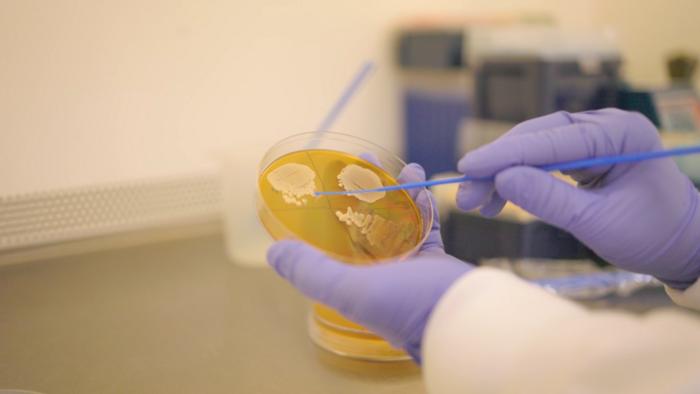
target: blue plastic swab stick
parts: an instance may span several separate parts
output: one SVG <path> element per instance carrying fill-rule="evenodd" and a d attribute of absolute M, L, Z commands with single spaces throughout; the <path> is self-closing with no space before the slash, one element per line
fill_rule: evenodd
<path fill-rule="evenodd" d="M 330 129 L 339 115 L 373 69 L 375 64 L 371 61 L 366 61 L 360 69 L 356 73 L 353 78 L 345 88 L 342 93 L 317 127 L 315 131 L 315 136 L 310 140 L 306 146 L 306 149 L 311 149 L 316 147 L 319 143 L 324 133 Z"/>
<path fill-rule="evenodd" d="M 373 62 L 367 61 L 356 74 L 349 84 L 345 89 L 334 105 L 329 111 L 317 128 L 316 131 L 320 132 L 327 131 L 333 124 L 340 113 L 372 70 L 374 66 Z"/>
<path fill-rule="evenodd" d="M 316 129 L 319 132 L 327 131 L 333 124 L 340 113 L 372 70 L 374 66 L 373 62 L 367 60 L 356 73 L 353 78 L 344 90 L 340 96 L 328 112 Z"/>
<path fill-rule="evenodd" d="M 606 156 L 590 159 L 586 159 L 552 164 L 535 167 L 547 171 L 565 171 L 616 164 L 637 162 L 668 157 L 695 154 L 700 152 L 700 145 L 688 146 L 658 151 L 634 153 L 612 156 Z M 434 186 L 445 184 L 460 183 L 468 181 L 491 181 L 495 177 L 478 177 L 462 176 L 458 177 L 428 181 L 407 183 L 371 189 L 362 189 L 347 191 L 334 191 L 316 192 L 315 195 L 343 195 L 373 192 L 390 191 Z"/>

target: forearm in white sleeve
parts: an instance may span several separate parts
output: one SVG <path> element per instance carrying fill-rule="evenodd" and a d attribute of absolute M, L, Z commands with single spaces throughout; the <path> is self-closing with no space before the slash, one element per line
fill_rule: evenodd
<path fill-rule="evenodd" d="M 700 393 L 700 319 L 690 313 L 666 310 L 639 316 L 619 312 L 591 311 L 504 272 L 486 268 L 478 268 L 458 280 L 438 303 L 430 319 L 423 341 L 424 374 L 429 393 L 442 394 L 473 392 L 481 393 Z"/>
<path fill-rule="evenodd" d="M 677 304 L 684 307 L 696 310 L 700 310 L 700 281 L 696 281 L 692 286 L 683 291 L 677 290 L 667 286 L 666 291 L 672 300 Z"/>

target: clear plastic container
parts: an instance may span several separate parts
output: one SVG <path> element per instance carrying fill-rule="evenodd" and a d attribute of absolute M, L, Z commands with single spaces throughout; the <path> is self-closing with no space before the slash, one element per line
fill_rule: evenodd
<path fill-rule="evenodd" d="M 312 191 L 343 190 L 342 179 L 338 176 L 350 168 L 361 173 L 370 171 L 385 186 L 396 184 L 400 172 L 406 164 L 394 154 L 370 142 L 344 134 L 327 132 L 298 134 L 280 141 L 270 148 L 261 161 L 258 174 L 257 207 L 260 220 L 274 239 L 294 238 L 303 240 L 336 259 L 349 264 L 364 265 L 405 258 L 415 253 L 426 239 L 433 222 L 433 206 L 417 206 L 405 190 L 387 192 L 379 198 L 348 196 L 313 196 Z M 345 318 L 333 309 L 321 304 L 313 304 L 308 324 L 311 337 L 319 346 L 340 355 L 378 361 L 406 360 L 409 356 L 402 350 L 391 347 L 388 343 L 365 328 Z M 283 182 L 294 177 L 295 182 Z"/>

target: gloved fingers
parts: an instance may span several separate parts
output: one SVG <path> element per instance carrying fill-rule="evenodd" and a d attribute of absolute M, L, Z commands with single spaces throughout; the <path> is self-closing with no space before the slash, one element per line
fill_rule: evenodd
<path fill-rule="evenodd" d="M 417 163 L 410 163 L 402 168 L 397 178 L 397 181 L 402 184 L 404 183 L 421 182 L 426 180 L 425 169 Z M 370 152 L 366 152 L 359 155 L 359 157 L 383 169 L 376 155 Z M 422 189 L 418 188 L 413 189 L 406 189 L 406 191 L 411 197 L 415 201 L 418 195 Z"/>
<path fill-rule="evenodd" d="M 502 210 L 506 203 L 506 200 L 501 197 L 498 193 L 494 191 L 489 201 L 480 208 L 480 212 L 482 216 L 489 217 L 495 217 Z"/>
<path fill-rule="evenodd" d="M 475 160 L 472 154 L 503 140 L 518 136 L 524 135 L 541 131 L 569 125 L 576 122 L 569 113 L 564 111 L 557 112 L 524 121 L 518 124 L 511 129 L 496 140 L 489 144 L 483 146 L 465 154 L 458 163 L 458 170 L 463 173 L 475 165 L 474 161 L 478 159 L 481 154 L 480 152 Z M 492 147 L 487 150 L 492 150 Z"/>
<path fill-rule="evenodd" d="M 466 182 L 460 185 L 457 195 L 457 204 L 458 208 L 467 211 L 480 207 L 480 212 L 483 216 L 492 217 L 498 214 L 505 204 L 505 200 L 502 199 L 495 190 L 494 182 L 486 181 L 479 181 L 475 182 Z"/>
<path fill-rule="evenodd" d="M 465 211 L 470 211 L 487 203 L 494 190 L 494 183 L 489 181 L 475 181 L 473 182 L 465 182 L 459 185 L 458 191 L 456 197 L 456 203 L 457 207 Z"/>
<path fill-rule="evenodd" d="M 377 155 L 371 152 L 363 152 L 358 155 L 361 159 L 365 160 L 376 166 L 380 168 L 383 168 Z"/>
<path fill-rule="evenodd" d="M 401 170 L 397 179 L 399 183 L 403 183 L 418 182 L 425 181 L 426 177 L 425 171 L 421 165 L 417 163 L 409 163 Z"/>
<path fill-rule="evenodd" d="M 624 145 L 624 133 L 609 133 L 601 125 L 594 123 L 576 123 L 568 125 L 499 139 L 466 155 L 458 164 L 459 170 L 466 175 L 482 177 L 491 176 L 506 168 L 516 166 L 537 166 L 618 154 Z M 588 170 L 599 174 L 608 171 L 611 166 L 603 166 Z"/>
<path fill-rule="evenodd" d="M 605 173 L 600 167 L 594 167 L 592 168 L 582 169 L 578 170 L 562 171 L 562 175 L 563 174 L 570 177 L 579 184 L 580 187 L 585 187 L 588 185 L 594 184 L 596 180 L 600 179 L 600 176 Z M 610 166 L 603 167 L 607 170 L 610 170 Z"/>
<path fill-rule="evenodd" d="M 416 163 L 410 163 L 402 168 L 397 178 L 397 181 L 402 184 L 404 183 L 421 182 L 426 180 L 426 175 L 423 167 Z M 375 165 L 380 168 L 383 168 L 378 158 L 374 153 L 368 152 L 364 152 L 359 155 L 359 157 Z M 421 189 L 406 189 L 410 196 L 415 200 Z"/>
<path fill-rule="evenodd" d="M 594 214 L 591 209 L 601 198 L 586 190 L 579 189 L 574 186 L 556 178 L 544 171 L 530 167 L 513 167 L 500 172 L 496 177 L 496 189 L 501 197 L 514 203 L 532 214 L 553 225 L 575 233 L 576 225 L 588 215 Z"/>
<path fill-rule="evenodd" d="M 436 200 L 433 194 L 429 191 L 425 189 L 421 189 L 416 199 L 417 205 L 424 207 L 431 207 L 432 211 L 433 222 L 431 230 L 439 230 L 440 226 L 439 214 L 438 212 Z"/>
<path fill-rule="evenodd" d="M 401 170 L 397 179 L 400 184 L 407 183 L 420 182 L 425 181 L 426 175 L 423 167 L 416 163 L 409 163 Z M 414 188 L 412 189 L 405 189 L 414 201 L 416 201 L 419 194 L 423 189 L 421 188 Z"/>
<path fill-rule="evenodd" d="M 421 247 L 420 252 L 431 250 L 439 250 L 444 252 L 444 247 L 440 232 L 440 223 L 436 201 L 432 193 L 426 189 L 420 188 L 414 189 L 405 189 L 414 200 L 423 218 L 432 216 L 433 219 L 431 228 L 427 229 L 429 233 L 425 241 Z M 398 177 L 399 183 L 420 182 L 425 180 L 425 171 L 418 163 L 410 163 L 403 168 Z"/>
<path fill-rule="evenodd" d="M 283 240 L 276 243 L 268 249 L 267 258 L 269 263 L 277 272 L 281 276 L 287 280 L 304 294 L 312 298 L 335 308 L 340 308 L 342 300 L 338 300 L 335 296 L 335 288 L 349 273 L 353 267 L 331 259 L 320 251 L 300 241 L 292 240 Z"/>
<path fill-rule="evenodd" d="M 551 129 L 576 123 L 574 115 L 564 111 L 560 111 L 527 120 L 520 123 L 515 126 L 502 136 L 501 138 L 505 138 L 513 136 L 531 133 L 543 130 Z"/>
<path fill-rule="evenodd" d="M 433 220 L 431 228 L 429 229 L 429 233 L 425 241 L 421 246 L 419 253 L 428 252 L 434 252 L 438 251 L 444 253 L 444 245 L 440 231 L 440 221 L 435 198 L 433 194 L 426 190 L 421 190 L 416 199 L 416 203 L 422 212 L 429 207 L 432 209 Z"/>

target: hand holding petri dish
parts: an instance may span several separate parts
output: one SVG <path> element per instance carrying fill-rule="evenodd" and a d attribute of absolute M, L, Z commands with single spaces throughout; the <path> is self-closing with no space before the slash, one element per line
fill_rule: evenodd
<path fill-rule="evenodd" d="M 315 132 L 292 136 L 277 143 L 268 151 L 261 162 L 258 181 L 258 214 L 265 228 L 274 239 L 296 238 L 306 242 L 338 260 L 351 264 L 375 264 L 383 261 L 402 259 L 416 252 L 429 232 L 433 219 L 433 207 L 418 206 L 406 190 L 346 195 L 316 196 L 315 192 L 365 189 L 399 184 L 398 177 L 405 164 L 398 157 L 371 143 L 352 136 L 336 133 L 324 133 L 322 139 L 310 148 L 312 140 L 319 138 Z M 361 326 L 349 321 L 332 309 L 320 304 L 315 304 L 309 322 L 312 339 L 322 347 L 335 353 L 358 358 L 389 361 L 409 358 L 402 350 L 393 348 L 387 343 Z"/>

